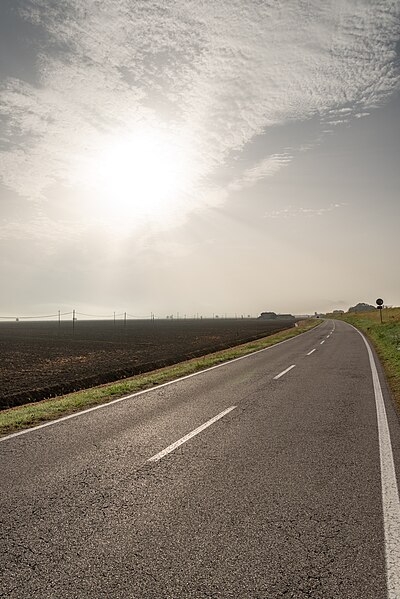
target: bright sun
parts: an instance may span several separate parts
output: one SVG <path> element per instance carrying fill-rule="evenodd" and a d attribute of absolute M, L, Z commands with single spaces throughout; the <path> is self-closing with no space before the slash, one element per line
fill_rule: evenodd
<path fill-rule="evenodd" d="M 98 218 L 113 225 L 164 219 L 177 211 L 188 182 L 190 166 L 187 153 L 182 146 L 165 134 L 158 131 L 143 129 L 132 135 L 107 141 L 105 148 L 92 158 L 82 174 L 86 186 L 92 189 L 93 200 L 91 204 L 91 213 L 94 209 Z"/>

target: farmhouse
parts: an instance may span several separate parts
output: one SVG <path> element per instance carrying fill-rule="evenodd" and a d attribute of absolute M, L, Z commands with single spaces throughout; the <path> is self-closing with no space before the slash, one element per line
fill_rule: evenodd
<path fill-rule="evenodd" d="M 274 312 L 262 312 L 258 318 L 258 319 L 265 320 L 287 320 L 294 321 L 295 319 L 294 315 L 288 314 L 277 314 Z"/>

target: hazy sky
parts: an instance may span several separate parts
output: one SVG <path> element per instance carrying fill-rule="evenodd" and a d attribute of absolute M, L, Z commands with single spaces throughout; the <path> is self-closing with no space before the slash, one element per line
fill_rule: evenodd
<path fill-rule="evenodd" d="M 0 7 L 0 248 L 0 315 L 48 314 L 73 308 L 93 314 L 126 311 L 135 315 L 255 313 L 265 310 L 300 313 L 346 308 L 359 301 L 373 302 L 380 295 L 387 304 L 400 305 L 400 0 L 354 0 L 179 0 L 1 0 Z"/>

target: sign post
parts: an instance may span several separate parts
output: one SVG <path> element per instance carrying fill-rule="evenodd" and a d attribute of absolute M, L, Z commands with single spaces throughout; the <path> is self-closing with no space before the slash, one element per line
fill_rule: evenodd
<path fill-rule="evenodd" d="M 382 317 L 383 299 L 379 298 L 376 300 L 377 308 L 380 313 L 380 320 L 381 324 L 383 322 Z"/>

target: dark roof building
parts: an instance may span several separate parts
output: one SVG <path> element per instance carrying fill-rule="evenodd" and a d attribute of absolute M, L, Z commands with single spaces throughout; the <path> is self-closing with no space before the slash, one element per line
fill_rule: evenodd
<path fill-rule="evenodd" d="M 267 320 L 275 319 L 277 318 L 277 314 L 274 312 L 262 312 L 260 316 L 257 318 L 261 319 L 265 319 L 263 320 L 269 319 Z"/>

